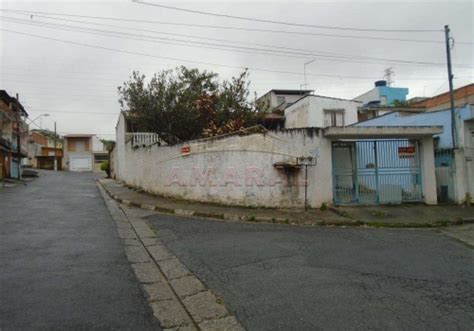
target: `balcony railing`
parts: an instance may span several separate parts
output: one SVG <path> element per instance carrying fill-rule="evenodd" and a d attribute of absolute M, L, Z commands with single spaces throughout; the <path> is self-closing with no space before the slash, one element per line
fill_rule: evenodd
<path fill-rule="evenodd" d="M 131 141 L 132 145 L 132 147 L 136 148 L 139 147 L 146 147 L 160 142 L 161 141 L 158 134 L 154 133 L 140 132 L 136 132 L 134 133 L 127 133 L 126 136 L 126 142 Z"/>

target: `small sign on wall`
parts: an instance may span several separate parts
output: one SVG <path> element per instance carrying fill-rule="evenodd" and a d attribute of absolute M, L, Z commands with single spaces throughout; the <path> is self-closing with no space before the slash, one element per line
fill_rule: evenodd
<path fill-rule="evenodd" d="M 405 147 L 398 147 L 398 152 L 399 158 L 414 158 L 415 156 L 416 150 L 415 146 L 409 146 Z"/>
<path fill-rule="evenodd" d="M 183 146 L 181 149 L 181 155 L 184 156 L 189 155 L 190 153 L 190 146 Z"/>

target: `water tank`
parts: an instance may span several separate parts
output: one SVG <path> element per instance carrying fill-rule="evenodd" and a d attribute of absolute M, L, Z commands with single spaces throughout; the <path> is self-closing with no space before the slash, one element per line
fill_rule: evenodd
<path fill-rule="evenodd" d="M 387 86 L 387 81 L 385 80 L 380 80 L 375 82 L 375 87 L 386 86 Z"/>

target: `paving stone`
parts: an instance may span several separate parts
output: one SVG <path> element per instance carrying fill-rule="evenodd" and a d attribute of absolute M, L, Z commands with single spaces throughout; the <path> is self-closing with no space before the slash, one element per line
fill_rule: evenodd
<path fill-rule="evenodd" d="M 131 227 L 129 223 L 125 221 L 118 221 L 116 222 L 117 228 L 124 229 L 131 229 Z"/>
<path fill-rule="evenodd" d="M 130 219 L 139 219 L 143 221 L 142 218 L 155 214 L 155 212 L 149 210 L 145 210 L 140 208 L 136 208 L 124 207 L 123 209 L 124 211 Z"/>
<path fill-rule="evenodd" d="M 135 227 L 143 227 L 147 226 L 146 222 L 142 219 L 134 217 L 129 215 L 128 221 Z"/>
<path fill-rule="evenodd" d="M 124 246 L 142 246 L 142 245 L 138 239 L 123 239 Z"/>
<path fill-rule="evenodd" d="M 228 315 L 226 308 L 221 304 L 217 302 L 216 296 L 210 291 L 201 292 L 183 299 L 183 303 L 193 318 L 198 323 L 205 320 L 213 318 L 220 318 Z"/>
<path fill-rule="evenodd" d="M 129 261 L 133 263 L 147 262 L 151 262 L 150 256 L 148 254 L 144 248 L 140 245 L 141 246 L 127 246 L 125 247 L 125 251 Z"/>
<path fill-rule="evenodd" d="M 205 331 L 246 331 L 234 316 L 230 316 L 222 318 L 218 319 L 207 320 L 200 323 L 199 326 L 200 330 Z"/>
<path fill-rule="evenodd" d="M 158 301 L 175 299 L 175 295 L 169 285 L 165 282 L 159 282 L 155 283 L 143 285 L 143 288 L 145 293 L 145 297 L 150 301 Z"/>
<path fill-rule="evenodd" d="M 152 256 L 157 262 L 160 261 L 172 258 L 174 257 L 164 246 L 160 244 L 161 245 L 148 246 L 147 248 L 149 252 Z"/>
<path fill-rule="evenodd" d="M 134 271 L 139 282 L 144 283 L 153 283 L 158 282 L 162 280 L 161 278 L 162 278 L 158 269 L 153 263 L 135 263 L 137 264 L 132 264 L 132 267 Z"/>
<path fill-rule="evenodd" d="M 152 231 L 148 225 L 143 225 L 145 226 L 138 226 L 140 227 L 134 226 L 134 228 L 136 232 L 140 238 L 152 238 L 156 237 L 155 233 Z"/>
<path fill-rule="evenodd" d="M 169 280 L 189 275 L 190 273 L 188 269 L 176 258 L 170 258 L 172 259 L 168 259 L 160 261 L 158 263 L 162 271 Z"/>
<path fill-rule="evenodd" d="M 117 230 L 120 238 L 125 239 L 136 239 L 137 237 L 134 231 L 130 229 L 124 229 L 118 228 Z"/>
<path fill-rule="evenodd" d="M 160 245 L 161 243 L 161 241 L 157 238 L 142 238 L 142 241 L 145 246 L 149 246 Z"/>
<path fill-rule="evenodd" d="M 173 288 L 179 297 L 183 298 L 197 293 L 206 290 L 205 286 L 201 283 L 197 277 L 192 275 L 190 276 L 182 277 L 177 279 L 171 280 L 170 283 Z"/>
<path fill-rule="evenodd" d="M 150 305 L 153 311 L 155 317 L 159 320 L 161 327 L 166 328 L 180 327 L 193 325 L 192 321 L 178 300 L 174 299 L 176 300 L 158 301 L 152 302 Z"/>
<path fill-rule="evenodd" d="M 195 327 L 190 325 L 191 326 L 186 326 L 174 328 L 168 329 L 164 329 L 164 331 L 195 331 L 199 330 Z"/>
<path fill-rule="evenodd" d="M 126 217 L 119 211 L 115 212 L 111 212 L 111 215 L 116 224 L 120 222 L 123 222 L 128 223 L 128 221 Z"/>

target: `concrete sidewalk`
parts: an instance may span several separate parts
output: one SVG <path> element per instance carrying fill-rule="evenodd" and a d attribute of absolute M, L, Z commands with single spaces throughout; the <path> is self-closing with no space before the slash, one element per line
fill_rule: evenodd
<path fill-rule="evenodd" d="M 474 222 L 474 208 L 461 206 L 427 206 L 418 204 L 414 205 L 390 206 L 330 207 L 324 210 L 318 209 L 311 209 L 305 212 L 301 209 L 283 209 L 235 207 L 212 204 L 200 203 L 162 197 L 135 190 L 117 181 L 110 179 L 100 179 L 99 181 L 107 192 L 116 200 L 124 204 L 167 213 L 182 215 L 241 221 L 307 225 L 308 226 L 320 225 L 335 226 L 366 226 L 389 227 L 429 227 L 468 223 Z"/>

